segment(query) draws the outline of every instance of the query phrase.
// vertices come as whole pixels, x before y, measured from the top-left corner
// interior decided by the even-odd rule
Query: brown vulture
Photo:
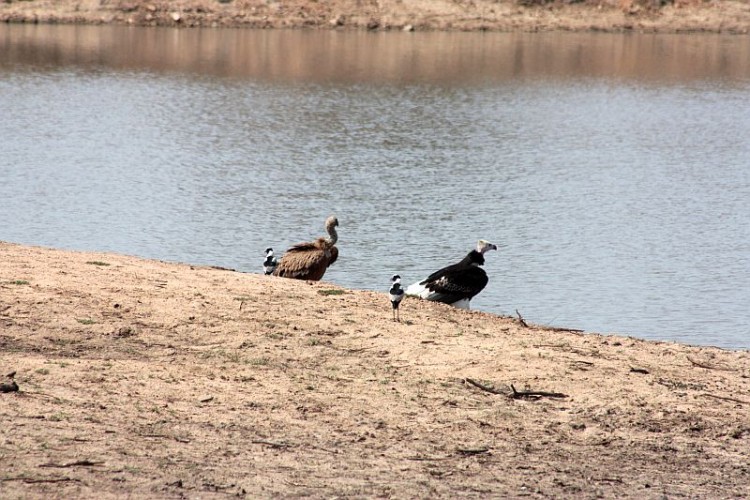
[[[338,259],[338,250],[335,246],[338,236],[335,228],[340,224],[335,216],[329,216],[324,224],[329,237],[320,237],[311,242],[305,242],[297,244],[288,249],[281,259],[273,272],[274,276],[296,279],[318,281],[323,277],[328,267]]]

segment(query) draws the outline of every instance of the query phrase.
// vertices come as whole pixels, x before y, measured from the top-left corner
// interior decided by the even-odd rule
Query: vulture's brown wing
[[[330,259],[327,265],[328,266],[332,265],[337,260],[338,256],[338,250],[336,246],[332,246],[329,251],[330,253]]]
[[[319,248],[315,243],[306,242],[295,245],[288,250],[283,256],[273,274],[273,275],[287,278],[307,280],[320,280],[328,267],[329,263],[324,251]]]

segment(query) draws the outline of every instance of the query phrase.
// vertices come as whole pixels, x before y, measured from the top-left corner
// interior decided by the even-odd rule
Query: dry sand
[[[402,323],[393,323],[386,293],[346,290],[328,283],[311,283],[111,254],[64,251],[0,243],[0,376],[13,371],[20,391],[0,394],[0,497],[5,498],[89,498],[340,497],[449,498],[530,497],[583,498],[750,498],[750,353],[527,326],[516,320],[407,298],[402,305]],[[513,397],[511,383],[515,389],[551,393],[537,397]]]
[[[0,21],[53,23],[122,24],[153,26],[199,26],[283,28],[371,29],[460,30],[526,31],[557,30],[586,31],[707,32],[749,33],[750,25],[750,3],[746,0],[584,0],[580,1],[512,0],[228,0],[176,0],[171,1],[127,0],[0,0]]]

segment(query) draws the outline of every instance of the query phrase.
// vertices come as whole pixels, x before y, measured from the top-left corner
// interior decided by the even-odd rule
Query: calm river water
[[[167,260],[213,264],[259,273],[265,247],[280,249],[321,234],[324,217],[334,212],[340,219],[340,259],[325,279],[347,287],[385,291],[396,271],[408,283],[460,258],[482,237],[499,244],[501,250],[488,256],[489,285],[472,307],[507,315],[519,310],[528,320],[601,332],[734,348],[750,348],[750,45],[745,37],[570,34],[365,33],[1,25],[0,40],[0,240],[73,249],[111,251]]]

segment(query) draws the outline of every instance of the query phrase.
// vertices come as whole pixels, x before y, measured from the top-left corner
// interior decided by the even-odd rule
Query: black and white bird
[[[264,274],[269,275],[273,273],[278,263],[277,259],[275,258],[273,249],[269,247],[265,251],[266,255],[265,259],[263,263]]]
[[[403,288],[401,286],[401,277],[398,275],[394,275],[391,279],[393,284],[389,290],[389,295],[390,301],[392,305],[393,311],[393,320],[400,322],[399,307],[405,293]]]
[[[460,309],[470,309],[470,300],[484,289],[488,282],[488,277],[486,273],[481,267],[485,262],[484,255],[488,250],[497,250],[497,246],[484,240],[479,240],[476,249],[468,253],[460,262],[443,268],[431,274],[424,280],[409,286],[406,290],[406,295],[418,297],[428,300],[449,304]]]

